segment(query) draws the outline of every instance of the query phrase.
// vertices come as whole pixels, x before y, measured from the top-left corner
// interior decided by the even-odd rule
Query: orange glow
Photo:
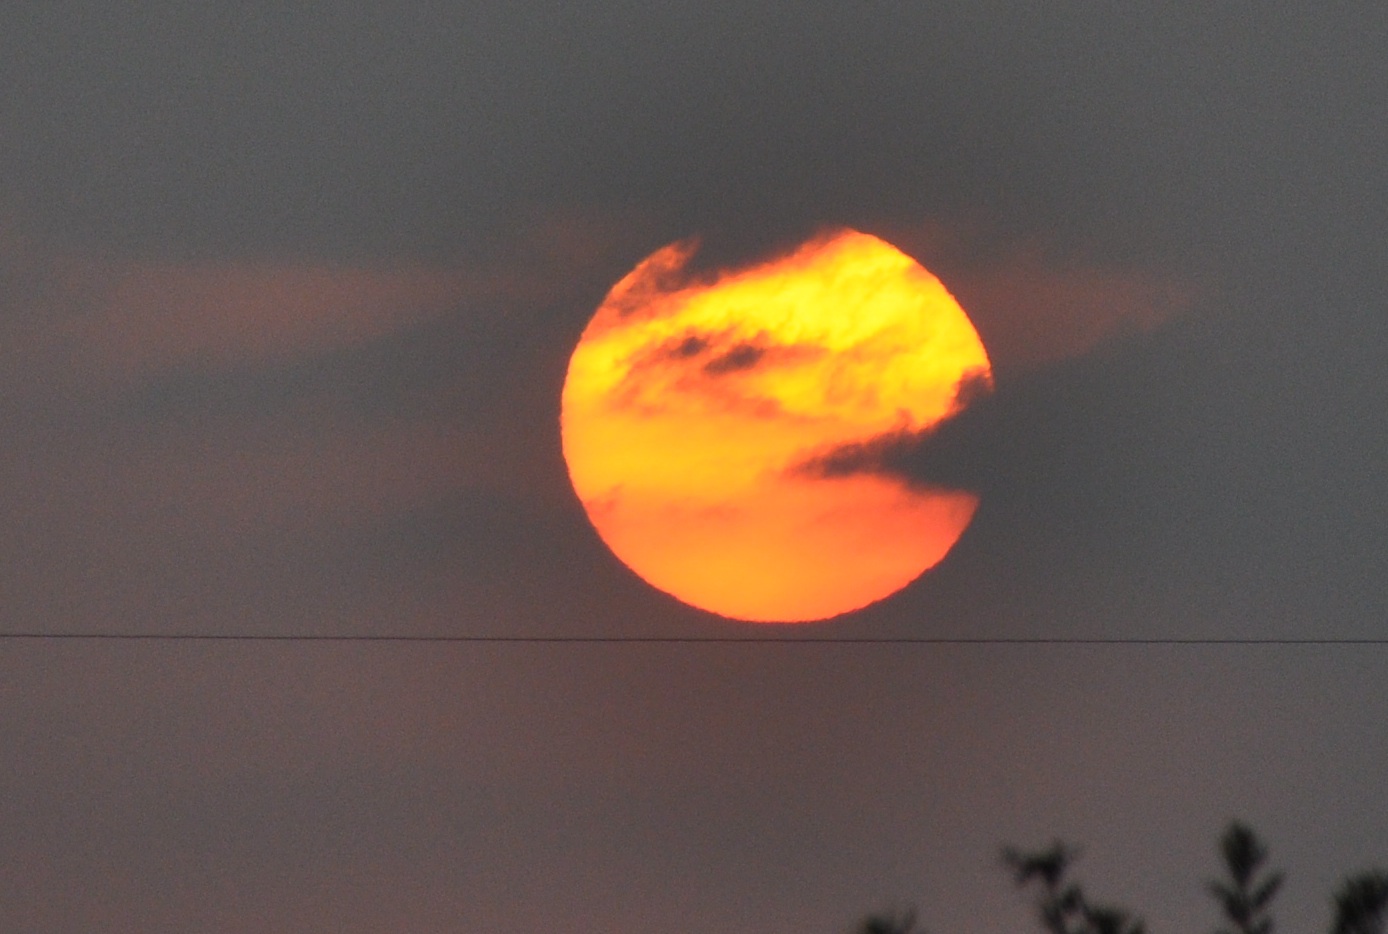
[[[655,252],[613,287],[587,327],[570,361],[562,399],[563,450],[574,487],[598,533],[620,559],[649,583],[691,605],[736,619],[775,623],[823,619],[862,607],[901,588],[941,560],[970,522],[978,500],[971,492],[917,489],[882,473],[827,478],[799,468],[818,454],[894,432],[922,430],[953,411],[962,380],[992,377],[987,354],[968,317],[936,278],[909,257],[874,236],[846,230],[807,243],[791,254],[762,264],[700,278],[684,273],[694,245],[677,243]]]

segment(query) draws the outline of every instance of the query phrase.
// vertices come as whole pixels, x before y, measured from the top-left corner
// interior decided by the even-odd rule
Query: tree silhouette
[[[1041,924],[1047,934],[1146,934],[1144,922],[1123,908],[1093,903],[1069,875],[1079,851],[1057,840],[1045,849],[1030,851],[1004,848],[1002,858],[1018,886],[1037,890],[1036,906]],[[1269,910],[1284,881],[1283,872],[1266,870],[1268,849],[1247,824],[1232,820],[1220,838],[1218,847],[1228,878],[1207,882],[1207,888],[1219,905],[1224,922],[1213,934],[1273,934],[1274,923]],[[1388,871],[1373,869],[1346,878],[1332,895],[1334,914],[1330,934],[1388,934]],[[866,918],[855,934],[919,934],[914,910],[901,915],[876,915]]]
[[[1284,878],[1282,873],[1276,872],[1257,877],[1267,857],[1267,850],[1251,829],[1239,821],[1233,821],[1222,835],[1219,846],[1228,875],[1228,881],[1215,880],[1208,883],[1209,890],[1219,903],[1228,925],[1217,929],[1215,934],[1272,934],[1273,922],[1268,913],[1268,907],[1280,888]]]
[[[1088,899],[1079,885],[1068,880],[1066,874],[1079,852],[1056,840],[1048,849],[1029,853],[1010,848],[1003,850],[1003,861],[1013,872],[1016,883],[1022,887],[1037,885],[1040,889],[1037,905],[1043,927],[1051,934],[1145,934],[1145,924],[1124,909],[1115,906],[1095,904]]]
[[[1083,915],[1083,900],[1079,886],[1067,882],[1066,873],[1079,853],[1056,840],[1049,849],[1027,853],[1011,848],[1003,850],[1003,861],[1013,872],[1016,885],[1023,887],[1036,883],[1041,889],[1037,905],[1043,927],[1052,934],[1076,934],[1076,923]]]
[[[1388,912],[1388,872],[1374,870],[1347,878],[1333,895],[1332,900],[1335,907],[1335,916],[1331,934],[1382,934]]]

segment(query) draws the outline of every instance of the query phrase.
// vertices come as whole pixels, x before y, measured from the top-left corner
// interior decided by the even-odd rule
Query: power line
[[[0,641],[129,642],[355,643],[526,644],[554,645],[601,644],[639,644],[656,645],[711,644],[797,645],[826,644],[841,645],[1010,646],[1379,646],[1388,645],[1388,638],[1176,637],[1172,638],[1120,637],[786,637],[764,636],[625,636],[447,635],[298,634],[89,632],[0,632]]]

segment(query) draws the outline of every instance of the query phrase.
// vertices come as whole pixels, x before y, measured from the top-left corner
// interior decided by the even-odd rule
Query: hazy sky
[[[608,287],[654,248],[697,234],[710,265],[756,258],[825,227],[847,225],[888,239],[933,269],[972,314],[993,357],[998,390],[927,444],[862,466],[980,490],[977,520],[944,564],[893,599],[789,636],[1388,639],[1388,240],[1388,8],[988,3],[481,3],[193,4],[135,1],[7,3],[0,18],[0,615],[5,632],[689,636],[767,634],[678,605],[622,569],[596,539],[568,485],[557,440],[559,393],[569,352]],[[868,911],[914,903],[932,933],[1030,931],[1030,909],[997,862],[1001,844],[1083,843],[1081,874],[1099,895],[1143,913],[1153,934],[1194,934],[1217,921],[1203,889],[1226,820],[1248,818],[1288,872],[1280,931],[1325,931],[1330,887],[1345,872],[1388,863],[1388,645],[1288,646],[437,644],[0,641],[0,928],[31,932],[635,932],[841,934]]]

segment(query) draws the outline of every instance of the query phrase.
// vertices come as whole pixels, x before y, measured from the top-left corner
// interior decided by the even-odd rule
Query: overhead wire
[[[1240,637],[879,637],[836,636],[806,637],[764,636],[670,636],[401,634],[221,633],[65,632],[14,631],[0,633],[0,641],[139,642],[349,643],[543,645],[622,644],[669,645],[710,644],[787,645],[1020,646],[1388,646],[1388,638]]]

